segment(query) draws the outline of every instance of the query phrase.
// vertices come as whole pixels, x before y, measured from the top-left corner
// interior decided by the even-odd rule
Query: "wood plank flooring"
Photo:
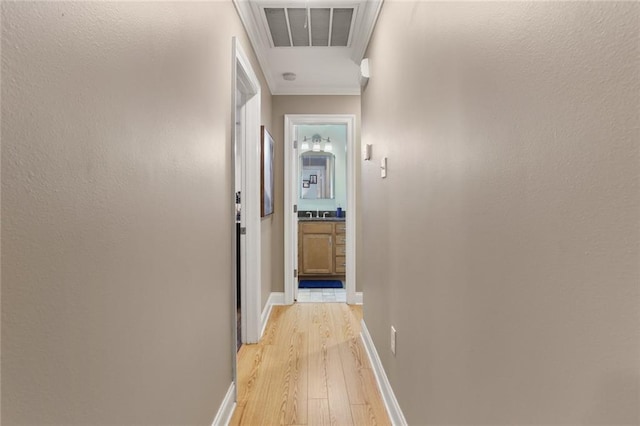
[[[258,345],[243,345],[238,354],[238,403],[230,425],[390,425],[369,361],[359,336],[362,314],[361,307],[337,303],[300,303],[289,306],[274,306],[263,337]]]

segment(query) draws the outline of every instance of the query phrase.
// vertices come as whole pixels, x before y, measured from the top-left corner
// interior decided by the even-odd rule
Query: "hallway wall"
[[[608,2],[385,2],[368,50],[372,77],[362,96],[362,143],[373,143],[373,161],[362,163],[363,264],[359,272],[366,285],[365,319],[408,424],[640,424],[640,339],[639,330],[640,270],[639,82],[638,3]],[[397,355],[390,354],[389,330],[393,324],[397,330]],[[388,178],[380,179],[379,161],[388,156]]]
[[[261,309],[264,309],[272,290],[274,261],[272,248],[274,243],[274,214],[261,218]],[[253,64],[254,71],[259,74],[261,82],[262,93],[261,114],[261,123],[267,129],[274,139],[274,147],[282,143],[274,138],[272,130],[272,96],[266,81],[256,60]],[[248,39],[244,45],[247,50],[251,48]],[[277,188],[275,182],[273,188]],[[256,56],[252,56],[252,61],[255,57]],[[276,193],[279,190],[275,189]]]
[[[272,254],[273,264],[272,292],[284,292],[284,115],[289,114],[356,114],[356,145],[359,153],[360,147],[360,96],[347,95],[343,96],[320,95],[316,96],[298,95],[276,95],[272,97],[273,136],[276,141],[274,165],[275,173],[275,186],[280,193],[277,197],[274,210]],[[356,262],[360,261],[360,242],[356,241]],[[357,277],[356,291],[362,291],[361,279]],[[360,172],[358,168],[355,173],[359,176]],[[358,211],[358,229],[360,220]],[[360,194],[356,194],[358,202]]]
[[[231,123],[232,35],[238,35],[247,53],[254,56],[231,1],[221,2],[2,2],[2,423],[9,424],[210,424],[232,380],[232,313],[234,284],[232,278],[233,205]],[[270,96],[263,82],[263,123],[270,123]]]

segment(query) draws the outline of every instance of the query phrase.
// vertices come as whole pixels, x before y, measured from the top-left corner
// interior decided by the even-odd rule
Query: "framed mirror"
[[[308,151],[300,154],[300,163],[299,190],[300,198],[305,199],[332,199],[335,197],[334,192],[335,166],[335,157],[332,153],[326,152],[320,152]]]

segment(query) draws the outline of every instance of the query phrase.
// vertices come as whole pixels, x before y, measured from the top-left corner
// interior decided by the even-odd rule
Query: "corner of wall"
[[[361,337],[366,352],[372,366],[372,368],[388,414],[393,425],[402,426],[408,425],[403,413],[397,400],[372,339],[365,322],[363,318],[361,322]]]

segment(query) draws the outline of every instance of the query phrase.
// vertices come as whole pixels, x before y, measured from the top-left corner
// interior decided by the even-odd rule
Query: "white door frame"
[[[232,82],[233,80],[232,139],[235,145],[237,121],[243,123],[243,129],[240,133],[239,147],[235,146],[241,150],[241,218],[241,227],[247,230],[241,237],[241,305],[242,343],[257,343],[260,337],[261,307],[261,265],[260,190],[260,154],[261,90],[260,83],[252,67],[237,38],[232,38],[233,61]],[[241,119],[236,116],[237,94],[238,88],[246,98]],[[235,331],[236,318],[235,299],[234,297],[233,322]],[[232,248],[234,261],[232,265],[235,272],[235,237]],[[235,208],[232,216],[235,230]],[[236,344],[234,339],[234,360]],[[235,194],[235,184],[231,194]],[[233,175],[235,181],[235,169]]]
[[[298,201],[297,171],[298,167],[298,151],[294,144],[296,136],[294,126],[301,125],[339,124],[347,125],[347,195],[346,218],[346,281],[347,303],[354,304],[361,302],[356,296],[356,243],[356,160],[359,154],[356,150],[355,115],[341,114],[286,114],[284,126],[285,132],[285,165],[284,178],[285,186],[285,233],[284,240],[285,304],[293,304],[297,293],[296,277],[294,277],[294,271],[298,265],[298,246],[297,213],[294,213],[294,206]]]

